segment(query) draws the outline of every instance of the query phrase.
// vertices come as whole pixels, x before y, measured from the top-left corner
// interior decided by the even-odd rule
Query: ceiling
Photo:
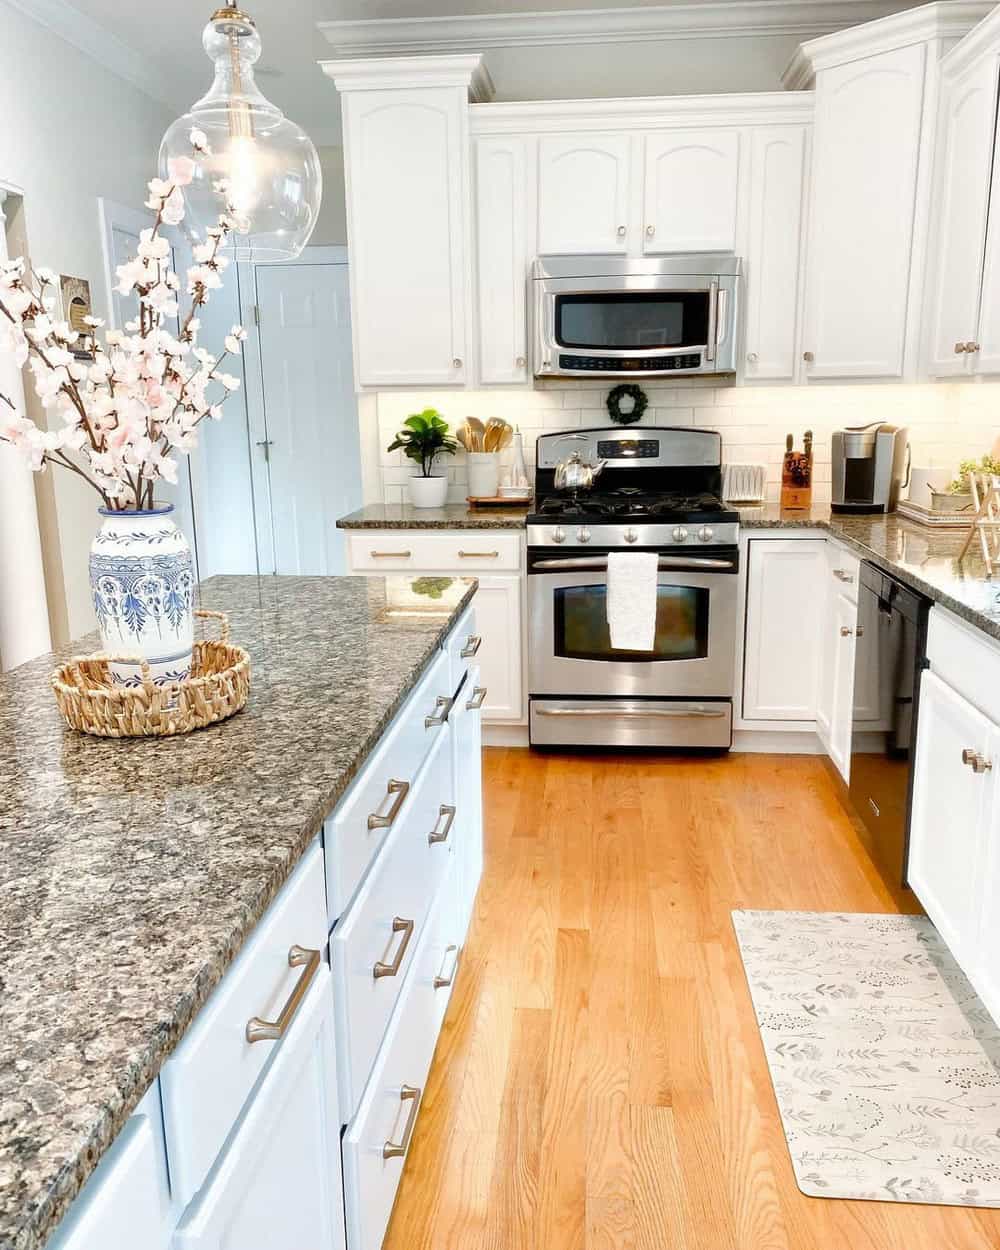
[[[321,145],[340,143],[340,108],[336,91],[316,63],[337,54],[317,28],[317,22],[350,19],[408,19],[480,14],[499,16],[510,13],[573,10],[681,7],[693,13],[709,0],[347,0],[245,0],[260,29],[264,50],[258,70],[259,87]],[[92,51],[114,49],[119,64],[132,66],[130,76],[176,111],[182,111],[206,90],[211,79],[211,67],[200,46],[200,33],[214,7],[210,0],[169,0],[165,3],[123,5],[121,0],[44,0],[37,4],[22,0],[10,0],[41,20],[47,12],[53,29]],[[855,3],[860,10],[867,0],[844,0],[831,6],[820,0],[798,0],[797,11],[848,13]],[[582,94],[646,94],[645,89],[623,90],[611,69],[609,81]],[[768,4],[781,4],[775,0],[730,0],[731,11],[759,12]],[[622,82],[629,82],[627,48],[637,46],[627,43],[619,55]],[[545,98],[545,53],[538,61],[541,80],[534,98]],[[506,92],[495,69],[499,98],[519,98]],[[510,82],[511,91],[524,89],[522,82]],[[66,34],[76,23],[81,34]],[[904,1],[892,8],[912,7]],[[505,69],[502,55],[497,68]],[[713,84],[705,89],[723,89]]]

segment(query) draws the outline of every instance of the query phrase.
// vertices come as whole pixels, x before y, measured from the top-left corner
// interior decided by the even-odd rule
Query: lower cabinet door
[[[994,783],[993,800],[984,829],[984,844],[982,884],[982,905],[980,931],[977,946],[977,966],[969,971],[970,978],[995,1022],[1000,1023],[1000,924],[1000,807]],[[994,728],[986,757],[991,766],[990,774],[1000,767],[1000,729]]]
[[[522,629],[521,614],[521,578],[517,576],[480,576],[475,600],[477,631],[482,636],[482,645],[477,657],[483,678],[482,683],[488,691],[483,707],[483,716],[488,720],[518,720],[523,714],[523,686],[521,644]]]
[[[829,755],[845,782],[849,782],[852,736],[856,645],[855,634],[857,619],[857,607],[845,594],[836,594],[833,604],[833,645],[836,649],[833,667],[833,691],[828,746]]]
[[[339,1250],[345,1246],[334,1035],[333,993],[329,969],[321,966],[235,1133],[200,1194],[182,1220],[174,1239],[175,1250]]]
[[[457,835],[454,848],[458,861],[458,879],[455,884],[454,895],[458,908],[463,942],[470,923],[483,866],[482,740],[481,709],[490,695],[478,668],[472,668],[460,692],[453,712],[454,774]]]
[[[343,1135],[344,1190],[349,1250],[379,1250],[386,1231],[420,1107],[424,1087],[436,1043],[439,1023],[439,1004],[432,978],[426,975],[428,948],[434,941],[434,926],[426,927],[412,969],[388,1029],[356,1116]],[[305,1243],[288,1241],[288,1250]]]
[[[984,830],[992,806],[994,768],[975,772],[972,755],[988,760],[995,731],[990,721],[932,672],[922,674],[917,742],[914,763],[913,802],[907,876],[909,883],[959,963],[970,975],[980,961],[980,925],[983,892]]]

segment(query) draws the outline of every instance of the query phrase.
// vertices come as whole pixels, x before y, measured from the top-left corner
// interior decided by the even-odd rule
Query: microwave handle
[[[727,340],[730,320],[729,308],[730,293],[726,288],[719,288],[717,302],[717,315],[715,345],[717,350]]]
[[[716,344],[718,331],[719,303],[719,285],[717,279],[710,282],[709,293],[708,327],[707,342],[705,356],[706,361],[713,362],[716,357]]]

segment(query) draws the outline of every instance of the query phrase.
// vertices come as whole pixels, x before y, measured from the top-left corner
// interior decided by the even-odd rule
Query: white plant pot
[[[447,501],[448,483],[447,475],[426,477],[422,476],[414,476],[409,479],[409,492],[412,505],[417,508],[436,508],[443,507]]]
[[[90,586],[104,651],[111,656],[142,657],[148,662],[153,681],[161,685],[190,676],[193,634],[192,603],[194,583],[192,556],[187,540],[171,519],[172,503],[146,511],[99,511],[104,519],[90,550]],[[142,679],[139,662],[110,664],[111,678],[122,685],[139,685]]]

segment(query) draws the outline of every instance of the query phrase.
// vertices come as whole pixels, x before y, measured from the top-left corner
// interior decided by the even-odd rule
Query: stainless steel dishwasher
[[[918,718],[920,675],[924,668],[929,600],[868,561],[862,563],[860,573],[851,750],[850,797],[855,812],[870,832],[872,857],[884,878],[894,887],[905,886],[912,784],[912,766]]]

